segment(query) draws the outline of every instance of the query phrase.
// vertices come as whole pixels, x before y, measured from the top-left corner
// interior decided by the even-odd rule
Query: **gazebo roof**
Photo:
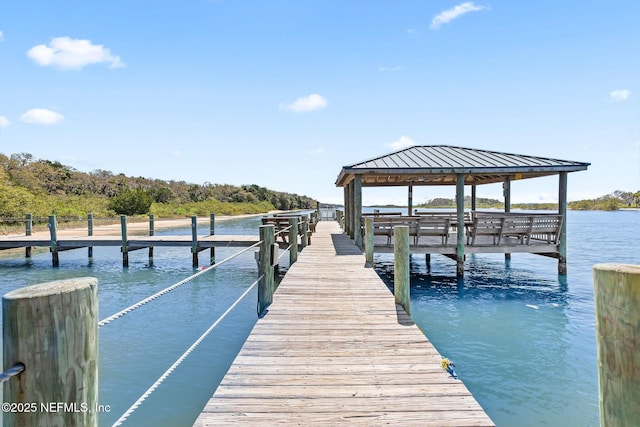
[[[456,185],[456,174],[465,174],[465,185],[503,182],[507,176],[515,180],[559,174],[561,172],[570,172],[586,170],[590,163],[563,160],[443,145],[414,146],[348,166],[343,167],[336,181],[336,186],[346,186],[357,174],[362,177],[362,186],[405,186],[410,184],[417,185]]]

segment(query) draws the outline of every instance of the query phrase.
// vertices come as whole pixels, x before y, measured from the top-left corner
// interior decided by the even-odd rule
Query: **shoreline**
[[[160,219],[154,221],[154,230],[162,230],[183,227],[191,225],[191,218],[177,218],[173,219]],[[93,236],[99,236],[121,235],[121,223],[116,223],[107,225],[98,225],[93,227]],[[287,212],[285,211],[274,210],[265,213],[215,216],[215,222],[228,220],[248,218]],[[127,222],[127,232],[136,235],[142,234],[149,231],[149,221]],[[58,228],[57,232],[58,236],[76,236],[80,233],[87,233],[87,226],[83,227]],[[32,231],[32,236],[49,236],[49,231],[45,230]],[[209,223],[209,217],[198,217],[197,224]],[[23,232],[18,234],[7,234],[6,237],[19,237],[24,236]]]

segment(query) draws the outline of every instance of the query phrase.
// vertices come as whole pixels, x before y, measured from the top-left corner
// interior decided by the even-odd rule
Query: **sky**
[[[452,145],[592,163],[587,171],[568,174],[569,201],[598,197],[617,190],[640,191],[640,2],[633,0],[499,0],[493,1],[383,0],[231,0],[41,1],[23,0],[0,2],[0,153],[30,153],[37,159],[55,160],[81,171],[106,170],[118,174],[197,183],[257,184],[275,190],[306,195],[327,203],[341,203],[344,192],[334,184],[342,167],[413,145]],[[522,180],[512,184],[512,202],[554,202],[558,196],[558,178]],[[364,204],[406,203],[406,189],[363,189]],[[414,205],[435,197],[455,197],[455,188],[414,188]],[[478,197],[502,198],[501,185],[479,186]]]

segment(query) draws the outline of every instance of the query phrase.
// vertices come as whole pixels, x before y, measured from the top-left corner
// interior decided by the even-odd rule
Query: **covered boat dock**
[[[567,177],[569,172],[587,170],[589,163],[442,145],[414,146],[348,166],[343,167],[336,181],[336,186],[344,188],[344,229],[359,247],[363,247],[365,235],[370,235],[376,252],[393,252],[393,226],[398,225],[409,225],[412,240],[411,253],[441,253],[456,260],[458,277],[463,277],[465,253],[504,253],[508,257],[510,253],[523,252],[558,258],[558,274],[566,274],[566,243]],[[511,183],[517,180],[558,175],[558,214],[511,213]],[[362,187],[408,187],[407,215],[374,215],[366,222],[362,210]],[[413,190],[415,186],[436,186],[447,185],[456,187],[456,211],[446,215],[429,212],[417,212],[413,210]],[[502,182],[504,198],[504,212],[480,212],[476,210],[476,186]],[[471,186],[471,212],[464,212],[465,186]]]

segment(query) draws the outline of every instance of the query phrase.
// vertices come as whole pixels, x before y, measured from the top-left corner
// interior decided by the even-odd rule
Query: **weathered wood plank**
[[[195,423],[200,426],[242,423],[265,426],[283,423],[298,425],[329,425],[345,423],[360,425],[393,424],[397,425],[488,426],[494,425],[461,381],[450,378],[440,367],[441,356],[410,318],[395,302],[392,295],[373,269],[365,267],[365,257],[333,223],[320,222],[312,245],[304,249],[281,283],[266,316],[260,319],[225,377]]]

